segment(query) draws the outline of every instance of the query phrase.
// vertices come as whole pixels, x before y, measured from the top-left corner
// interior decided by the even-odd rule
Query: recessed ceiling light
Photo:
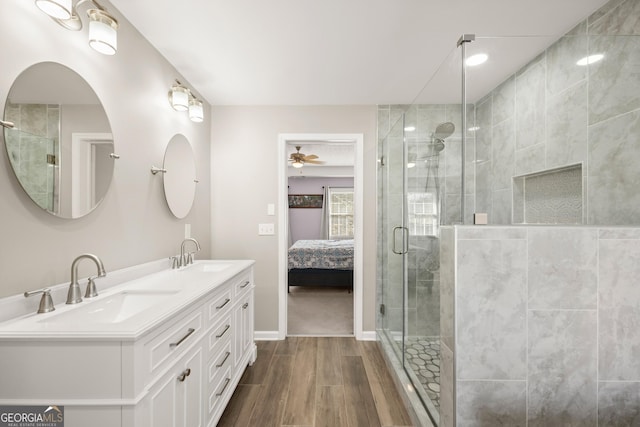
[[[488,55],[483,53],[478,53],[480,54],[476,54],[469,57],[465,60],[465,64],[468,66],[476,66],[482,64],[487,61],[488,57]]]
[[[604,55],[602,54],[595,54],[583,58],[577,61],[576,64],[580,66],[585,66],[599,61],[603,59]]]
[[[406,126],[404,129],[404,131],[408,132],[412,132],[416,130],[415,126]]]

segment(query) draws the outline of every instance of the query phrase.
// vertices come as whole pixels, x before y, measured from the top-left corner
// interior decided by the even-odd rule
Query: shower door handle
[[[407,236],[408,234],[408,229],[405,227],[399,226],[397,226],[393,228],[393,243],[392,252],[399,255],[406,254],[408,251],[408,238],[405,239],[405,232]],[[396,241],[397,243],[396,233],[398,230],[402,230],[402,250],[398,251],[396,248]]]

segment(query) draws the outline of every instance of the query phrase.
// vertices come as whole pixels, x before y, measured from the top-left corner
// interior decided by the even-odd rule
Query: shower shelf
[[[583,224],[583,188],[582,163],[559,168],[547,170],[531,174],[513,177],[513,223],[518,224]]]

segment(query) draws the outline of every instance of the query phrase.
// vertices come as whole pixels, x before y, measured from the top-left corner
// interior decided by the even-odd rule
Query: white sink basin
[[[183,270],[184,271],[194,270],[202,272],[219,272],[227,269],[235,265],[233,262],[217,261],[203,261],[201,262],[197,262]]]
[[[78,321],[92,323],[117,323],[122,322],[142,312],[151,307],[168,299],[179,292],[178,290],[165,290],[161,291],[145,290],[125,290],[120,292],[93,302],[85,299],[81,306],[69,311],[40,320],[40,322],[49,323],[66,323]]]

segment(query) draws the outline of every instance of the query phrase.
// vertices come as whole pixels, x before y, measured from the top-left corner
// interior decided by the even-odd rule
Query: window
[[[416,236],[437,236],[437,215],[435,197],[434,193],[424,192],[407,192],[408,218],[408,226],[410,234]]]
[[[328,192],[329,204],[328,202],[329,214],[329,239],[342,239],[353,238],[354,234],[354,228],[353,221],[354,215],[353,211],[354,193],[353,188],[329,188]]]

